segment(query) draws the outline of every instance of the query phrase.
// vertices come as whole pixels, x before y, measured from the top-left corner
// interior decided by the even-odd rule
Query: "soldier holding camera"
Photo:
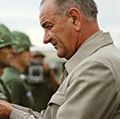
[[[28,79],[27,81],[30,87],[31,87],[32,95],[33,97],[35,102],[35,106],[33,108],[34,110],[39,111],[39,112],[47,107],[47,104],[53,94],[57,89],[59,86],[59,84],[55,77],[55,75],[52,69],[50,69],[49,65],[44,62],[44,61],[46,57],[42,52],[38,51],[34,51],[33,53],[32,51],[32,60],[31,64],[28,69]]]

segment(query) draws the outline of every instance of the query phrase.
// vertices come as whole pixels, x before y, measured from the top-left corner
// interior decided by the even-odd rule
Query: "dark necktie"
[[[65,68],[61,79],[61,84],[64,80],[68,75],[68,73],[66,69]]]

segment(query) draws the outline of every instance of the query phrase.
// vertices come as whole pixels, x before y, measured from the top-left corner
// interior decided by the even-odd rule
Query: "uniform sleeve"
[[[13,104],[14,109],[13,110],[11,113],[10,118],[11,119],[19,119],[17,118],[22,119],[42,119],[42,115],[40,113],[36,112],[29,108],[24,107],[17,105]]]
[[[85,62],[76,68],[70,78],[69,85],[66,92],[65,91],[65,96],[64,103],[60,106],[58,110],[56,119],[104,119],[108,118],[108,115],[113,111],[117,101],[116,100],[117,98],[116,83],[112,73],[108,67],[101,63],[92,61],[87,61],[89,62]]]
[[[7,99],[3,92],[0,90],[0,99],[3,100],[7,101]]]
[[[5,100],[5,101],[9,101],[8,99],[10,98],[8,94],[7,87],[5,86],[4,82],[0,79],[0,99]],[[6,87],[6,88],[5,87]],[[5,90],[6,89],[6,90]],[[7,95],[7,96],[6,96]]]

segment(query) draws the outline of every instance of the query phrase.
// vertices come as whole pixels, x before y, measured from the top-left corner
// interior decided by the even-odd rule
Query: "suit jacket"
[[[69,75],[66,78],[62,83],[58,90],[57,91],[52,97],[50,101],[46,110],[44,113],[36,115],[36,113],[32,111],[32,113],[28,113],[28,111],[24,112],[20,109],[15,108],[11,114],[11,118],[10,119],[23,119],[32,119],[36,118],[43,119],[120,119],[120,109],[119,104],[120,106],[120,75],[119,71],[120,69],[120,53],[114,45],[111,38],[109,33],[103,33],[101,30],[90,37],[83,43],[75,54],[69,59],[65,65],[65,69],[66,68]]]

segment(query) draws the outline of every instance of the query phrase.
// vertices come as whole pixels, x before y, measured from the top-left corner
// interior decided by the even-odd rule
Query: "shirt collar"
[[[108,33],[103,33],[103,31],[99,31],[97,32],[91,36],[81,45],[76,53],[66,62],[65,67],[68,73],[70,73],[74,68],[75,67],[87,57],[91,55],[99,49],[105,46],[113,43],[113,42],[109,33],[107,32]]]

